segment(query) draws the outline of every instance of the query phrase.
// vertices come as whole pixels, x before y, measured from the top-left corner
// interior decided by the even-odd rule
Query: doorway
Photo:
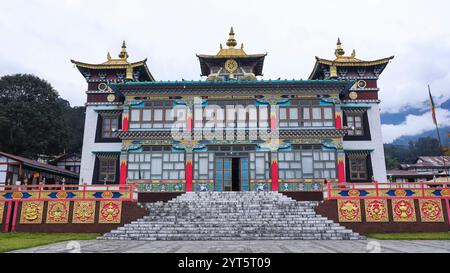
[[[215,181],[216,187],[215,187],[217,191],[241,191],[241,183],[242,177],[241,164],[247,161],[238,157],[222,157],[216,158]]]

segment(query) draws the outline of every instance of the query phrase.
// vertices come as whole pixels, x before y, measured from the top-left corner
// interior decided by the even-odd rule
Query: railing
[[[72,201],[83,200],[109,200],[132,201],[137,201],[137,189],[136,185],[129,184],[111,185],[89,185],[85,184],[79,185],[57,185],[39,184],[37,185],[4,185],[0,186],[0,201],[37,201],[68,200]]]
[[[420,198],[435,199],[450,199],[450,182],[396,182],[384,183],[374,182],[372,183],[328,183],[323,185],[323,192],[324,200],[341,199],[366,199],[375,198],[388,199],[397,198],[416,199]]]

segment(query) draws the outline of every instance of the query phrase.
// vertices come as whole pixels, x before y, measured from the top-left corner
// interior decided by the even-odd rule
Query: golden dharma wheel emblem
[[[116,98],[114,94],[109,94],[107,97],[108,102],[114,102]]]
[[[365,88],[367,85],[366,81],[362,80],[358,80],[360,81],[357,81],[357,88]]]
[[[359,97],[358,96],[357,92],[353,91],[349,93],[349,95],[350,99],[355,100]]]
[[[225,68],[228,72],[232,73],[237,70],[238,66],[238,64],[236,60],[232,59],[228,59],[225,63]]]
[[[104,91],[108,91],[108,85],[105,83],[99,83],[97,88],[99,89],[97,90]]]

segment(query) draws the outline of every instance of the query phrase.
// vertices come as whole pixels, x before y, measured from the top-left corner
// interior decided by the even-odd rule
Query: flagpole
[[[435,118],[434,101],[433,103],[430,86],[428,83],[428,89],[430,97],[430,105],[432,105],[432,113],[434,116],[434,121],[437,133],[439,144],[439,148],[443,162],[444,172],[446,175],[446,176],[447,182],[449,178],[448,173],[448,169],[447,171],[445,156],[443,152],[443,148],[440,135],[439,129],[436,117]]]

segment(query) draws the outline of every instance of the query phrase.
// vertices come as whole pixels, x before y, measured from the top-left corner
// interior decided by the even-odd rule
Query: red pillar
[[[277,159],[272,159],[271,167],[272,185],[272,191],[278,191],[278,163]]]
[[[339,183],[345,183],[345,170],[344,159],[342,158],[338,158],[338,179]]]
[[[340,112],[336,112],[335,121],[336,130],[337,129],[342,129],[343,125],[342,127],[342,121],[341,114]]]
[[[121,160],[120,167],[120,176],[119,183],[122,184],[126,184],[127,174],[127,164],[126,160]]]
[[[128,116],[126,113],[123,117],[122,124],[122,131],[129,131],[129,123]]]
[[[190,192],[192,191],[193,173],[192,163],[192,159],[187,159],[186,164],[185,177],[186,175],[186,192]]]

